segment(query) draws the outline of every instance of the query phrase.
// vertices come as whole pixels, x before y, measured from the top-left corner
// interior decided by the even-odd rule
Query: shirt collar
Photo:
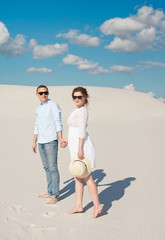
[[[40,103],[41,107],[42,106],[46,104],[51,100],[49,99],[43,103]]]

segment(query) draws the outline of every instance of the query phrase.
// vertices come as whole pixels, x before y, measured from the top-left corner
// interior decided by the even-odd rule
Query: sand
[[[72,215],[66,215],[68,211],[74,206],[75,200],[73,179],[68,170],[69,160],[68,148],[59,149],[59,155],[60,187],[61,191],[60,200],[56,205],[48,205],[46,199],[37,199],[38,195],[46,192],[46,180],[44,171],[41,164],[39,153],[35,154],[32,151],[32,144],[35,115],[35,109],[39,105],[39,101],[35,95],[35,87],[0,85],[0,100],[1,104],[0,115],[0,148],[1,156],[0,179],[0,240],[52,240],[56,239],[79,240],[89,239],[94,240],[100,239],[121,240],[165,240],[165,234],[165,179],[164,175],[165,163],[165,104],[149,94],[122,89],[118,89],[94,87],[87,87],[90,97],[88,131],[95,145],[97,156],[97,167],[93,171],[93,176],[98,186],[99,196],[104,209],[97,219],[92,219],[93,208],[90,196],[86,185],[84,192],[84,213]],[[63,134],[67,139],[67,119],[71,111],[75,108],[71,98],[72,87],[50,87],[50,98],[61,106],[64,129]]]

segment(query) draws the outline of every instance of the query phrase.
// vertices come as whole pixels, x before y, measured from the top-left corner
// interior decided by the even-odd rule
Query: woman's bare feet
[[[44,195],[39,195],[38,198],[52,198],[52,196],[48,194],[42,194]]]
[[[60,200],[58,198],[52,197],[51,196],[51,200],[46,204],[55,204]]]
[[[83,208],[81,207],[76,207],[74,208],[70,211],[66,214],[69,214],[82,213],[83,212]]]
[[[91,218],[95,218],[94,219],[98,217],[99,213],[101,213],[102,209],[103,211],[103,206],[101,204],[98,208],[94,208],[94,216]]]

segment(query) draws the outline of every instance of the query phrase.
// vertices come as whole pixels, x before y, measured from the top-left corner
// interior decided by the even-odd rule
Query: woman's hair
[[[87,91],[86,88],[80,87],[81,86],[74,88],[72,92],[72,99],[73,97],[75,92],[81,92],[83,96],[84,98],[85,96],[85,104],[88,105],[88,100],[89,96]]]

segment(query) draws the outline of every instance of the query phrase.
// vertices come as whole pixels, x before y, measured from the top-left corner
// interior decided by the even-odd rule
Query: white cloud
[[[109,66],[110,72],[120,72],[130,74],[134,73],[133,72],[134,68],[132,67],[121,65],[114,65],[110,67]]]
[[[29,45],[33,50],[33,55],[34,59],[38,59],[45,58],[54,57],[60,55],[61,55],[65,52],[68,51],[68,44],[59,44],[57,43],[53,45],[48,44],[43,46],[42,45],[38,45],[36,40],[35,39],[31,39]]]
[[[118,37],[115,37],[113,41],[107,46],[104,47],[113,51],[120,52],[125,52],[129,53],[134,52],[139,52],[144,50],[145,49],[150,47],[155,37],[155,29],[151,27],[151,28],[141,30],[139,33],[137,33],[135,37],[133,37],[129,36],[127,39],[123,39]]]
[[[134,85],[132,84],[128,85],[127,85],[122,89],[134,91],[135,89]]]
[[[66,64],[77,65],[79,70],[84,70],[88,71],[89,74],[104,74],[109,72],[109,70],[108,69],[104,69],[104,68],[98,65],[99,64],[92,61],[90,61],[86,59],[84,59],[80,57],[70,54],[67,55],[67,56],[63,58],[63,63]]]
[[[24,54],[26,50],[25,46],[26,42],[24,36],[20,34],[17,34],[15,38],[15,39],[10,38],[10,35],[7,28],[6,27],[1,21],[0,23],[0,54],[10,56],[8,57],[13,57],[20,56]]]
[[[9,38],[10,35],[7,28],[6,27],[1,21],[0,24],[0,45],[1,45],[7,42]]]
[[[98,37],[93,37],[89,35],[85,34],[79,34],[79,31],[77,30],[71,30],[67,33],[59,34],[55,37],[62,37],[66,39],[69,39],[70,41],[70,43],[79,45],[89,47],[93,46],[96,47],[100,45],[100,41]]]
[[[90,70],[89,73],[92,74],[96,75],[101,74],[105,74],[109,72],[109,70],[104,68],[101,66],[97,66],[97,67]]]
[[[139,52],[149,48],[154,49],[160,48],[165,50],[165,42],[164,44],[165,36],[165,15],[163,11],[159,10],[154,10],[152,7],[144,6],[138,10],[137,14],[126,18],[114,18],[106,21],[100,26],[100,30],[106,35],[115,35],[114,40],[108,45],[104,47],[116,52],[125,52],[129,53],[134,52]]]
[[[162,67],[165,68],[165,63],[158,62],[148,61],[141,61],[139,62],[147,66],[148,67],[154,66],[158,67]]]
[[[52,70],[47,68],[36,68],[32,67],[27,69],[27,73],[33,73],[31,72],[43,74],[48,74],[52,73]]]
[[[100,30],[106,35],[114,34],[119,36],[121,35],[125,35],[125,33],[127,33],[138,32],[138,31],[143,29],[144,25],[143,23],[137,21],[136,19],[132,18],[124,18],[126,19],[118,18],[119,17],[112,19],[106,21],[101,25]]]

